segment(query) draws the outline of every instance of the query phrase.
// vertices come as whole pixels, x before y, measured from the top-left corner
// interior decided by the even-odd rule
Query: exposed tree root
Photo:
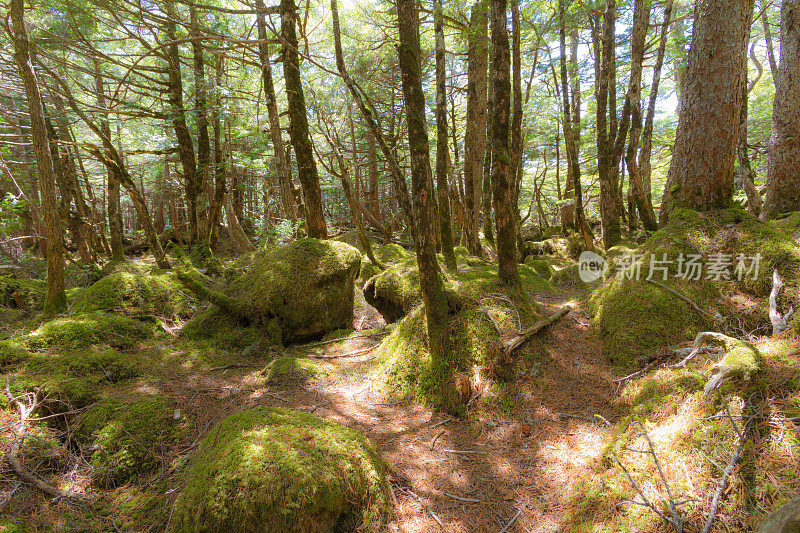
[[[787,313],[781,314],[778,304],[778,299],[784,288],[784,283],[776,267],[773,272],[773,286],[769,298],[769,315],[773,330],[772,335],[776,336],[787,330],[789,322],[794,313],[794,309],[791,305]]]

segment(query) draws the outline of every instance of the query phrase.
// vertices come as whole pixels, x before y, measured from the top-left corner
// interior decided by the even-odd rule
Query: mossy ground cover
[[[776,267],[786,281],[787,289],[782,303],[797,306],[800,299],[798,284],[800,277],[800,251],[795,242],[769,224],[759,221],[737,207],[720,211],[702,214],[688,210],[678,210],[671,214],[668,225],[654,233],[636,252],[645,258],[638,280],[635,269],[629,269],[629,275],[619,275],[616,269],[627,250],[614,251],[607,279],[595,292],[590,301],[595,323],[606,344],[606,352],[612,362],[624,367],[633,365],[639,356],[651,354],[654,350],[687,343],[700,331],[710,329],[738,336],[752,333],[769,324],[767,299],[772,285],[772,272]],[[686,258],[695,253],[708,265],[719,253],[734,259],[728,269],[730,280],[707,279],[707,270],[703,270],[700,280],[678,279],[678,257]],[[688,302],[662,286],[647,282],[651,254],[669,260],[667,280],[663,280],[663,273],[657,270],[653,279],[679,293],[703,310],[698,311]],[[744,271],[740,281],[735,271],[736,259],[740,254],[745,257],[744,266],[748,269],[753,263],[751,258],[760,255],[758,271]]]
[[[451,375],[440,376],[432,363],[428,349],[424,307],[417,294],[410,309],[394,330],[381,344],[376,351],[377,373],[382,379],[385,391],[397,396],[409,396],[434,408],[452,411],[458,409],[446,386],[458,372],[471,373],[474,366],[491,368],[501,337],[531,324],[540,313],[529,295],[534,292],[552,291],[552,286],[533,268],[526,265],[519,265],[520,286],[507,286],[498,280],[496,267],[476,258],[471,258],[461,251],[456,254],[459,262],[457,271],[448,271],[446,287],[449,300],[457,303],[446,333],[446,351]],[[413,280],[419,278],[414,266],[399,264],[389,273],[403,293],[412,293]],[[536,345],[535,339],[522,352]]]
[[[746,383],[729,384],[707,398],[703,393],[704,384],[721,354],[704,356],[682,369],[663,368],[627,381],[616,401],[621,417],[614,427],[615,439],[596,464],[594,478],[577,488],[577,496],[564,525],[572,532],[614,532],[636,528],[643,531],[669,530],[653,511],[639,505],[621,503],[626,500],[641,499],[617,461],[622,463],[649,499],[667,513],[667,493],[651,455],[634,451],[650,449],[641,431],[646,430],[655,445],[655,450],[675,501],[690,500],[678,507],[686,522],[686,530],[701,529],[707,514],[708,495],[714,491],[721,472],[717,465],[726,466],[738,444],[738,434],[727,415],[729,411],[741,431],[745,428],[743,421],[755,415],[746,434],[748,440],[737,468],[733,472],[717,513],[716,527],[733,531],[750,531],[769,514],[791,499],[800,487],[800,474],[795,457],[800,438],[796,425],[786,420],[792,413],[792,401],[800,384],[800,362],[796,353],[797,341],[768,341],[757,345],[766,360],[766,367],[759,377]]]
[[[369,441],[355,431],[304,413],[287,409],[256,408],[227,417],[208,433],[190,470],[185,488],[175,504],[170,531],[177,532],[218,531],[321,532],[356,529],[377,530],[388,511],[389,497],[386,467]]]

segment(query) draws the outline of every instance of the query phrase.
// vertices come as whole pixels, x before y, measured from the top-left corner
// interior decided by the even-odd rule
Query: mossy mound
[[[389,491],[386,467],[369,441],[357,432],[302,412],[286,409],[257,407],[228,417],[211,430],[203,442],[189,473],[185,489],[176,501],[169,532],[251,531],[268,532],[319,532],[365,530],[378,530],[389,508]]]
[[[536,258],[532,256],[525,259],[525,264],[531,268],[540,276],[544,279],[549,279],[554,274],[555,270],[549,260],[544,258]]]
[[[241,349],[246,346],[252,345],[263,338],[269,343],[276,344],[280,342],[280,331],[274,331],[271,336],[251,325],[244,325],[233,317],[216,307],[212,306],[200,313],[185,324],[182,330],[182,335],[193,340],[199,340],[210,341],[216,346],[223,349]]]
[[[669,516],[666,504],[667,494],[652,456],[635,450],[650,450],[643,429],[652,440],[658,460],[676,502],[684,501],[677,509],[685,519],[685,531],[700,531],[707,517],[709,501],[703,497],[716,491],[720,475],[739,443],[737,429],[744,432],[748,441],[730,478],[715,519],[715,528],[724,531],[750,531],[770,513],[795,496],[792,488],[800,474],[794,451],[800,443],[800,433],[790,424],[775,422],[789,415],[787,398],[795,395],[800,372],[800,360],[782,360],[774,355],[769,347],[757,346],[764,354],[766,366],[759,378],[746,383],[731,382],[720,389],[720,395],[704,396],[704,385],[714,369],[726,359],[718,354],[699,357],[685,368],[673,369],[666,366],[626,382],[616,401],[621,418],[613,427],[613,441],[595,465],[591,479],[575,487],[576,498],[562,526],[568,531],[609,533],[636,529],[640,531],[666,531],[664,523],[651,509],[623,502],[642,499],[617,461],[622,463],[649,499]],[[737,428],[733,427],[727,413],[736,421]]]
[[[26,311],[38,310],[42,308],[45,298],[47,289],[46,282],[39,280],[32,280],[21,278],[17,278],[6,276],[0,276],[0,307],[24,309]]]
[[[222,287],[221,292],[234,308],[238,318],[265,330],[278,329],[283,343],[315,336],[349,324],[353,315],[353,289],[361,261],[361,254],[352,246],[337,241],[306,238],[269,250],[261,250],[238,260],[230,271],[237,273]]]
[[[800,250],[795,243],[770,225],[756,219],[741,209],[733,208],[704,214],[688,210],[675,210],[666,226],[653,234],[636,252],[644,258],[637,278],[636,268],[628,266],[624,258],[629,250],[614,250],[606,280],[594,293],[590,301],[595,323],[606,343],[605,350],[612,362],[625,366],[633,364],[637,356],[692,340],[699,331],[712,330],[739,336],[769,324],[767,298],[772,286],[772,270],[778,267],[786,284],[785,298],[797,308],[800,301]],[[681,254],[686,260],[693,254],[705,265],[699,280],[688,280],[677,277]],[[707,279],[706,267],[722,255],[730,258],[729,280]],[[658,284],[646,281],[652,254],[659,261],[665,257],[672,263],[663,265],[667,270],[667,280],[661,271],[655,271],[653,278]],[[742,276],[738,279],[736,258],[741,254],[744,258]],[[748,270],[756,254],[760,254],[758,273]],[[682,295],[703,310],[698,311],[688,302],[669,289]],[[627,266],[627,274],[621,276],[619,270]]]
[[[44,350],[53,349],[61,351],[82,349],[92,345],[104,345],[120,349],[126,349],[134,346],[144,339],[153,336],[158,327],[153,320],[139,320],[120,315],[98,311],[76,314],[47,321],[20,341],[28,348],[34,350]]]
[[[478,262],[470,269],[461,268],[446,285],[450,300],[458,302],[458,307],[451,306],[452,315],[446,333],[445,350],[448,361],[447,375],[442,375],[432,362],[428,348],[426,323],[423,303],[414,307],[376,349],[375,356],[378,363],[375,372],[384,385],[384,392],[396,396],[409,396],[434,408],[457,413],[462,399],[454,397],[452,388],[446,386],[460,372],[470,372],[475,365],[491,370],[498,355],[498,346],[502,336],[532,323],[538,316],[538,310],[529,297],[528,292],[552,291],[552,287],[531,268],[525,265],[518,266],[522,285],[518,287],[510,287],[500,282],[495,267]],[[534,338],[515,354],[524,356],[537,352],[538,344]]]
[[[177,279],[172,271],[159,271],[149,274],[144,274],[120,271],[108,275],[87,288],[78,298],[73,308],[74,312],[110,311],[132,315],[149,314],[173,320],[191,316],[195,311],[195,299]]]
[[[138,395],[133,397],[119,398],[111,397],[103,400],[93,407],[82,417],[76,439],[82,444],[88,445],[91,450],[90,464],[93,468],[92,475],[95,482],[104,487],[118,486],[137,479],[141,475],[148,475],[159,465],[164,446],[178,438],[180,425],[173,417],[173,405],[164,397]]]
[[[421,297],[419,272],[415,258],[409,257],[398,262],[371,278],[365,283],[363,291],[366,301],[378,310],[387,323],[395,322],[404,316],[419,303]]]
[[[392,243],[386,245],[374,248],[373,251],[376,259],[385,266],[388,266],[411,257],[411,253],[406,250],[399,245]],[[381,272],[364,254],[361,263],[361,268],[357,282],[359,287],[363,287],[366,282],[372,277]]]

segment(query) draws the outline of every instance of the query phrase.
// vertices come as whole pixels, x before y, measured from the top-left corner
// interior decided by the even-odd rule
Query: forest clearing
[[[598,0],[352,1],[175,0],[6,0],[0,58],[0,532],[703,532],[800,533],[800,295],[800,7],[797,0]]]

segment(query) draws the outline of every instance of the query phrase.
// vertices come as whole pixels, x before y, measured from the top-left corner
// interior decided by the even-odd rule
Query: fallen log
[[[542,329],[552,324],[570,312],[574,307],[567,305],[556,312],[536,322],[531,326],[503,343],[503,350],[506,354],[510,354],[514,350],[525,342],[531,337]]]

